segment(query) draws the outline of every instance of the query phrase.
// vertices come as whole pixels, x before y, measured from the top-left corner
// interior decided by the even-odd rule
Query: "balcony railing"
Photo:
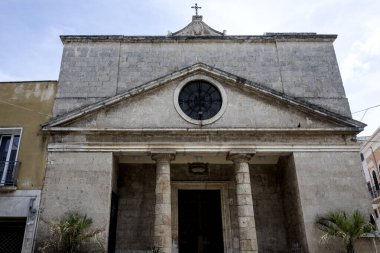
[[[7,186],[16,186],[17,184],[18,169],[20,164],[20,162],[18,161],[0,161],[0,187]]]
[[[374,199],[380,196],[380,189],[375,187],[376,186],[372,187],[369,189],[369,190],[373,199]]]

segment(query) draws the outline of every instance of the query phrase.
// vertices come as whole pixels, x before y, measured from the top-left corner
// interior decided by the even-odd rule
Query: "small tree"
[[[103,230],[102,229],[88,230],[92,224],[92,219],[87,217],[86,215],[82,215],[77,212],[70,212],[62,219],[58,221],[45,221],[50,226],[51,232],[51,237],[45,241],[39,249],[40,252],[45,253],[76,253],[81,252],[82,245],[87,241],[91,239],[96,239],[99,246],[103,249],[103,244],[99,241],[97,237]]]
[[[368,233],[374,232],[375,230],[374,226],[369,222],[365,218],[358,210],[355,210],[351,216],[349,216],[343,211],[336,211],[327,213],[325,216],[318,217],[316,221],[318,228],[326,233],[321,237],[321,242],[327,242],[330,238],[335,237],[342,239],[346,249],[347,253],[355,253],[354,245],[355,241],[359,238],[363,236]]]

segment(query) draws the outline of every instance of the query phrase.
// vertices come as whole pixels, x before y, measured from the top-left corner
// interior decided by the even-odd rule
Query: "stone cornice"
[[[120,133],[127,134],[159,134],[159,133],[168,135],[185,134],[183,133],[196,135],[199,134],[234,134],[232,133],[241,134],[273,133],[284,134],[323,134],[353,134],[358,131],[350,127],[324,128],[192,128],[194,129],[188,128],[132,128],[128,129],[122,128],[92,128],[70,127],[53,127],[51,128],[44,128],[43,131],[51,134],[58,133],[64,133],[93,134],[98,134],[102,133],[111,134],[116,134]]]
[[[61,35],[60,37],[63,44],[76,43],[105,42],[130,43],[157,43],[200,42],[228,42],[265,43],[286,41],[315,42],[334,42],[338,35],[330,34],[302,33],[267,33],[263,35],[241,35],[205,36],[207,35],[199,36],[135,36],[113,35]]]
[[[2,81],[1,80],[0,85],[3,84],[27,84],[31,83],[35,84],[42,83],[58,83],[58,81],[56,80],[34,80],[30,81]]]
[[[272,154],[298,152],[359,152],[360,148],[359,145],[322,145],[324,144],[316,145],[312,144],[294,145],[277,144],[267,145],[234,143],[229,144],[223,143],[201,143],[193,144],[187,143],[183,144],[179,143],[173,144],[167,144],[159,143],[155,144],[151,143],[142,143],[138,144],[134,143],[121,145],[100,145],[74,144],[52,143],[48,145],[48,152],[104,152],[127,153],[133,153],[138,154],[151,155],[153,150],[162,149],[169,149],[177,154],[203,153],[208,154],[227,154],[233,150],[240,149],[244,149],[255,150],[256,154]]]

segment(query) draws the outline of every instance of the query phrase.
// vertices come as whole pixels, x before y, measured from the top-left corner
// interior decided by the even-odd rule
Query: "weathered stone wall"
[[[281,187],[281,176],[282,170],[276,165],[250,165],[250,172],[252,191],[252,195],[258,243],[258,252],[271,252],[282,253],[289,252],[287,242],[287,233],[285,229],[284,222],[285,221],[282,196],[283,190]]]
[[[147,252],[153,245],[154,208],[155,202],[155,182],[156,171],[155,164],[120,164],[119,169],[118,188],[119,200],[116,239],[116,252],[130,253],[135,252]]]
[[[358,240],[355,244],[355,248],[356,252],[363,253],[374,252],[378,252],[380,248],[380,242],[378,238],[370,237],[366,237],[368,238],[362,238]]]
[[[107,248],[110,214],[112,179],[113,158],[112,153],[80,152],[75,153],[67,152],[50,152],[48,155],[48,161],[44,187],[42,192],[40,210],[42,220],[49,221],[61,219],[64,214],[71,211],[77,211],[80,213],[85,214],[93,220],[92,228],[100,228],[105,230],[99,238],[105,242],[105,248]],[[38,241],[41,242],[48,234],[48,228],[45,222],[39,221]],[[95,252],[100,249],[94,244],[91,252]]]
[[[287,156],[279,158],[279,167],[282,171],[281,182],[283,199],[283,203],[285,218],[284,224],[287,232],[288,244],[290,249],[301,249],[305,251],[307,248],[307,242],[305,236],[305,229],[304,227],[302,210],[299,193],[297,176],[295,168],[293,156]]]
[[[259,42],[232,40],[187,41],[177,42],[176,40],[164,42],[157,42],[152,38],[131,43],[123,42],[100,42],[84,43],[74,42],[65,44],[62,61],[57,99],[54,110],[55,116],[72,109],[127,90],[196,63],[201,62],[242,77],[252,81],[258,82],[271,88],[322,106],[330,110],[346,115],[350,115],[348,104],[343,87],[332,43],[331,41],[298,41],[294,40],[284,41]]]
[[[341,209],[347,212],[351,212],[356,209],[360,210],[364,214],[370,213],[370,203],[361,169],[358,153],[354,152],[294,152],[294,162],[298,181],[298,185],[305,229],[306,238],[309,250],[309,252],[332,252],[335,246],[331,244],[329,248],[322,246],[319,242],[322,232],[317,229],[315,225],[315,220],[318,215],[322,215],[330,211]],[[359,249],[358,252],[365,252],[367,251]]]

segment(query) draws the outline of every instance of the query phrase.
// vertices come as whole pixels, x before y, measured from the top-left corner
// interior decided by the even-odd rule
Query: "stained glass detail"
[[[213,85],[205,81],[201,80],[197,80],[188,83],[184,86],[180,92],[178,100],[179,105],[183,112],[188,116],[193,119],[198,120],[206,120],[211,118],[217,114],[220,110],[222,105],[222,97],[220,91]]]

